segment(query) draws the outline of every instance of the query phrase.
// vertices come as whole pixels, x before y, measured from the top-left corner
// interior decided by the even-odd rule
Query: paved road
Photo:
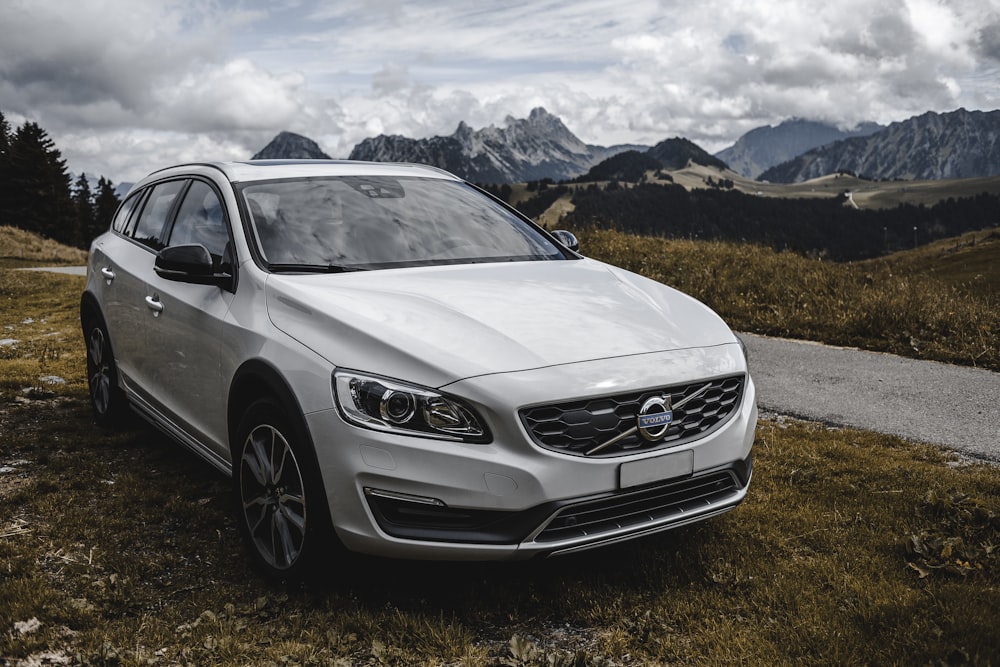
[[[20,269],[27,271],[40,271],[73,275],[79,275],[86,276],[86,266],[63,266],[61,267],[41,267]]]
[[[912,440],[947,446],[973,457],[1000,461],[1000,374],[984,370],[909,359],[892,355],[740,333],[749,350],[751,372],[758,389],[758,405],[766,411],[838,425],[856,427],[900,436]]]

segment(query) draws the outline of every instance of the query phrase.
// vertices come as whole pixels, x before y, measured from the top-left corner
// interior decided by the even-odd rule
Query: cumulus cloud
[[[125,0],[7,0],[4,12],[4,39],[0,41],[0,110],[11,119],[33,119],[50,131],[72,168],[130,179],[172,160],[249,157],[282,129],[311,136],[331,155],[346,156],[357,142],[379,132],[417,137],[452,133],[461,120],[475,127],[503,123],[508,114],[523,118],[534,106],[546,107],[589,143],[655,143],[671,136],[686,136],[709,150],[721,149],[751,128],[797,116],[850,126],[865,120],[892,122],[929,110],[1000,107],[1000,0],[839,0],[750,0],[736,4],[728,0],[634,0],[626,5],[610,0],[457,3],[453,0],[374,0],[361,4],[300,0],[283,4],[251,0],[172,0],[160,4]]]
[[[211,131],[241,129],[261,129],[281,127],[291,124],[303,105],[297,96],[304,81],[303,74],[293,72],[276,75],[259,68],[249,60],[238,59],[217,65],[205,65],[184,73],[169,85],[153,92],[154,106],[150,114],[162,128],[180,127],[193,131]]]

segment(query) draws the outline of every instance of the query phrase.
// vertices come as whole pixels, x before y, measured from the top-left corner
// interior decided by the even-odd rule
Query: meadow
[[[754,478],[746,503],[724,516],[641,540],[563,558],[519,563],[469,564],[398,562],[353,555],[331,563],[325,577],[292,588],[267,584],[251,569],[231,515],[228,479],[139,422],[114,432],[96,428],[87,407],[83,344],[76,312],[84,278],[19,271],[8,258],[0,270],[0,633],[0,665],[661,665],[1000,664],[996,618],[1000,603],[1000,468],[893,437],[775,417],[759,423]],[[739,329],[870,346],[997,368],[995,295],[975,295],[899,266],[837,266],[754,248],[636,239],[605,232],[580,234],[584,252],[639,270],[707,300]],[[983,327],[968,339],[943,325],[950,317],[962,327]],[[932,288],[933,308],[918,305]],[[862,315],[850,306],[856,302],[871,309]],[[917,343],[894,334],[897,326]],[[904,285],[879,286],[894,277]]]

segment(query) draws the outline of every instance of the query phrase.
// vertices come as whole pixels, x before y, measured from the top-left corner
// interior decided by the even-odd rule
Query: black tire
[[[258,568],[270,580],[291,583],[300,581],[312,574],[320,557],[335,546],[322,482],[307,437],[285,413],[278,403],[270,399],[262,399],[255,402],[246,410],[238,428],[233,449],[233,490],[241,534]]]
[[[81,318],[86,351],[87,376],[90,402],[96,423],[103,427],[115,427],[123,425],[128,412],[127,400],[118,383],[118,372],[107,328],[101,316],[88,308]]]

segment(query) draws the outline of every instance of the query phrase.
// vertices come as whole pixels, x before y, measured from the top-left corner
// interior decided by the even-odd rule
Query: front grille
[[[625,493],[568,507],[559,513],[534,540],[538,542],[551,542],[597,535],[616,530],[632,528],[680,517],[684,514],[707,508],[732,497],[739,489],[736,478],[731,472],[723,471],[638,491]]]
[[[699,395],[673,410],[673,420],[663,438],[651,443],[636,432],[590,455],[596,457],[621,456],[685,443],[708,434],[727,420],[739,408],[744,388],[744,376],[740,375],[676,386],[640,393],[634,393],[528,408],[520,412],[521,419],[534,441],[545,449],[587,457],[589,451],[635,427],[640,408],[650,398],[669,394],[673,405],[681,405],[687,396]],[[698,394],[707,384],[708,388]]]

